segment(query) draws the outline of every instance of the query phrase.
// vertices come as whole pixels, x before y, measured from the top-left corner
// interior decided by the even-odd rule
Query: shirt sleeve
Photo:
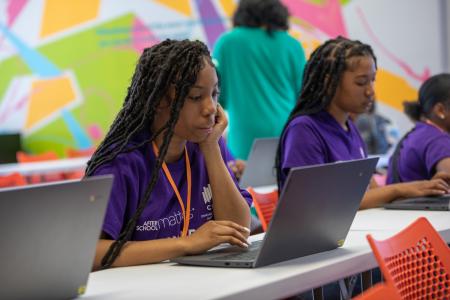
[[[446,135],[442,135],[432,140],[426,148],[425,153],[425,162],[428,172],[432,177],[436,171],[436,165],[442,160],[450,157],[450,136]]]
[[[282,144],[282,151],[281,171],[286,178],[291,168],[296,167],[321,164],[325,163],[325,150],[322,144],[322,142],[318,135],[310,125],[303,123],[296,123],[288,126],[285,132]]]
[[[230,175],[241,194],[242,195],[249,206],[249,208],[252,204],[252,198],[250,194],[247,190],[243,189],[241,189],[233,173],[229,167],[227,162],[234,159],[229,150],[223,138],[220,138],[219,143],[223,159]]]

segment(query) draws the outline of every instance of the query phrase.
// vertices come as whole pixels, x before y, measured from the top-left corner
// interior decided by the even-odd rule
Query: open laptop
[[[387,209],[412,210],[422,210],[445,211],[450,211],[450,194],[449,194],[438,197],[423,197],[403,199],[396,200],[390,203],[385,204],[384,207]]]
[[[73,298],[84,292],[87,280],[92,267],[96,246],[100,233],[112,183],[112,176],[91,177],[80,181],[69,181],[0,190],[0,235],[1,239],[0,256],[0,276],[1,280],[0,299],[66,299]]]
[[[254,140],[252,146],[248,159],[246,163],[246,167],[240,180],[239,184],[242,188],[246,188],[250,186],[254,187],[261,186],[276,185],[276,175],[274,167],[275,156],[278,145],[279,138],[262,138]]]
[[[16,153],[21,150],[21,137],[19,133],[0,133],[0,164],[7,163],[13,163],[17,162],[16,157]]]
[[[376,166],[378,158],[363,159],[313,166],[295,168],[291,169],[266,233],[262,241],[253,242],[247,250],[232,246],[221,249],[213,250],[201,255],[181,257],[171,260],[182,264],[207,266],[251,268],[259,267],[333,249],[342,246]]]

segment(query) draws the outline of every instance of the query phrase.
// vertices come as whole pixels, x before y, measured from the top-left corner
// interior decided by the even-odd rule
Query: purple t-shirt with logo
[[[281,184],[283,185],[290,169],[294,167],[322,164],[364,158],[367,156],[364,143],[356,127],[350,119],[347,122],[348,131],[344,130],[334,118],[326,111],[322,111],[316,114],[299,116],[290,121],[282,137],[281,166]]]
[[[151,173],[156,162],[155,154],[150,143],[131,152],[118,155],[113,161],[101,166],[96,170],[94,175],[109,174],[114,174],[114,182],[102,230],[113,239],[117,239],[122,229],[130,219],[138,207],[138,203],[144,194],[150,180]],[[154,188],[147,205],[138,220],[131,241],[149,240],[180,236],[183,226],[183,215],[180,205],[172,187],[161,168],[158,180]],[[192,177],[191,206],[189,233],[194,231],[209,220],[213,220],[212,197],[205,161],[198,144],[187,142],[186,146],[191,166]],[[178,161],[167,165],[186,207],[187,193],[187,183],[185,157],[184,156]],[[224,161],[229,161],[229,153],[224,141],[220,139],[219,144]],[[250,194],[245,190],[240,189],[241,194],[250,206],[252,201]],[[239,187],[230,169],[229,172],[238,188]]]
[[[403,141],[399,156],[397,168],[399,177],[402,182],[406,182],[418,180],[428,180],[434,176],[437,163],[443,159],[450,157],[450,135],[432,125],[422,122],[418,122],[413,130]],[[389,163],[387,182],[388,184],[393,183],[392,164],[392,156]]]

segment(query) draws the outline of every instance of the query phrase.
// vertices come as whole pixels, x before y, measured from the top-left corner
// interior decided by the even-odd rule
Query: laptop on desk
[[[291,169],[267,231],[262,241],[253,242],[247,251],[237,247],[229,247],[210,251],[202,255],[186,256],[171,260],[181,264],[207,266],[249,268],[260,267],[312,254],[335,249],[343,244],[359,206],[374,171],[378,157],[321,165],[295,168]]]
[[[261,138],[254,140],[248,159],[246,163],[246,167],[240,180],[239,184],[242,188],[263,186],[276,185],[276,175],[274,167],[274,164],[279,138]]]
[[[385,204],[384,207],[387,209],[410,210],[422,210],[445,211],[450,211],[450,194],[449,194],[438,197],[423,197],[403,199],[396,200],[390,203]]]
[[[112,175],[88,178],[80,181],[69,181],[15,188],[4,189],[0,190],[0,235],[1,239],[0,256],[0,276],[1,280],[0,299],[67,299],[76,297],[84,292],[87,280],[92,267],[97,242],[99,238],[112,183]]]

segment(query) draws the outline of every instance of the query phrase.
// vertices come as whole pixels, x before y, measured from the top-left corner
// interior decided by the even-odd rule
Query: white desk
[[[377,266],[365,236],[371,230],[375,239],[384,239],[393,235],[412,221],[422,215],[426,217],[441,230],[441,234],[448,243],[450,239],[450,212],[426,212],[420,211],[398,212],[393,219],[394,212],[381,209],[375,209],[366,211],[359,212],[345,243],[342,248],[297,259],[257,269],[237,269],[215,268],[181,266],[173,263],[164,263],[135,267],[120,268],[91,273],[88,283],[87,292],[81,299],[141,299],[145,298],[166,299],[269,299],[285,297],[308,290],[345,277],[368,270]],[[369,227],[376,228],[373,231]]]
[[[0,175],[5,175],[17,172],[25,176],[35,174],[55,173],[60,172],[80,170],[84,169],[90,157],[84,157],[82,158],[77,158],[63,159],[48,161],[37,162],[23,163],[0,164]]]

